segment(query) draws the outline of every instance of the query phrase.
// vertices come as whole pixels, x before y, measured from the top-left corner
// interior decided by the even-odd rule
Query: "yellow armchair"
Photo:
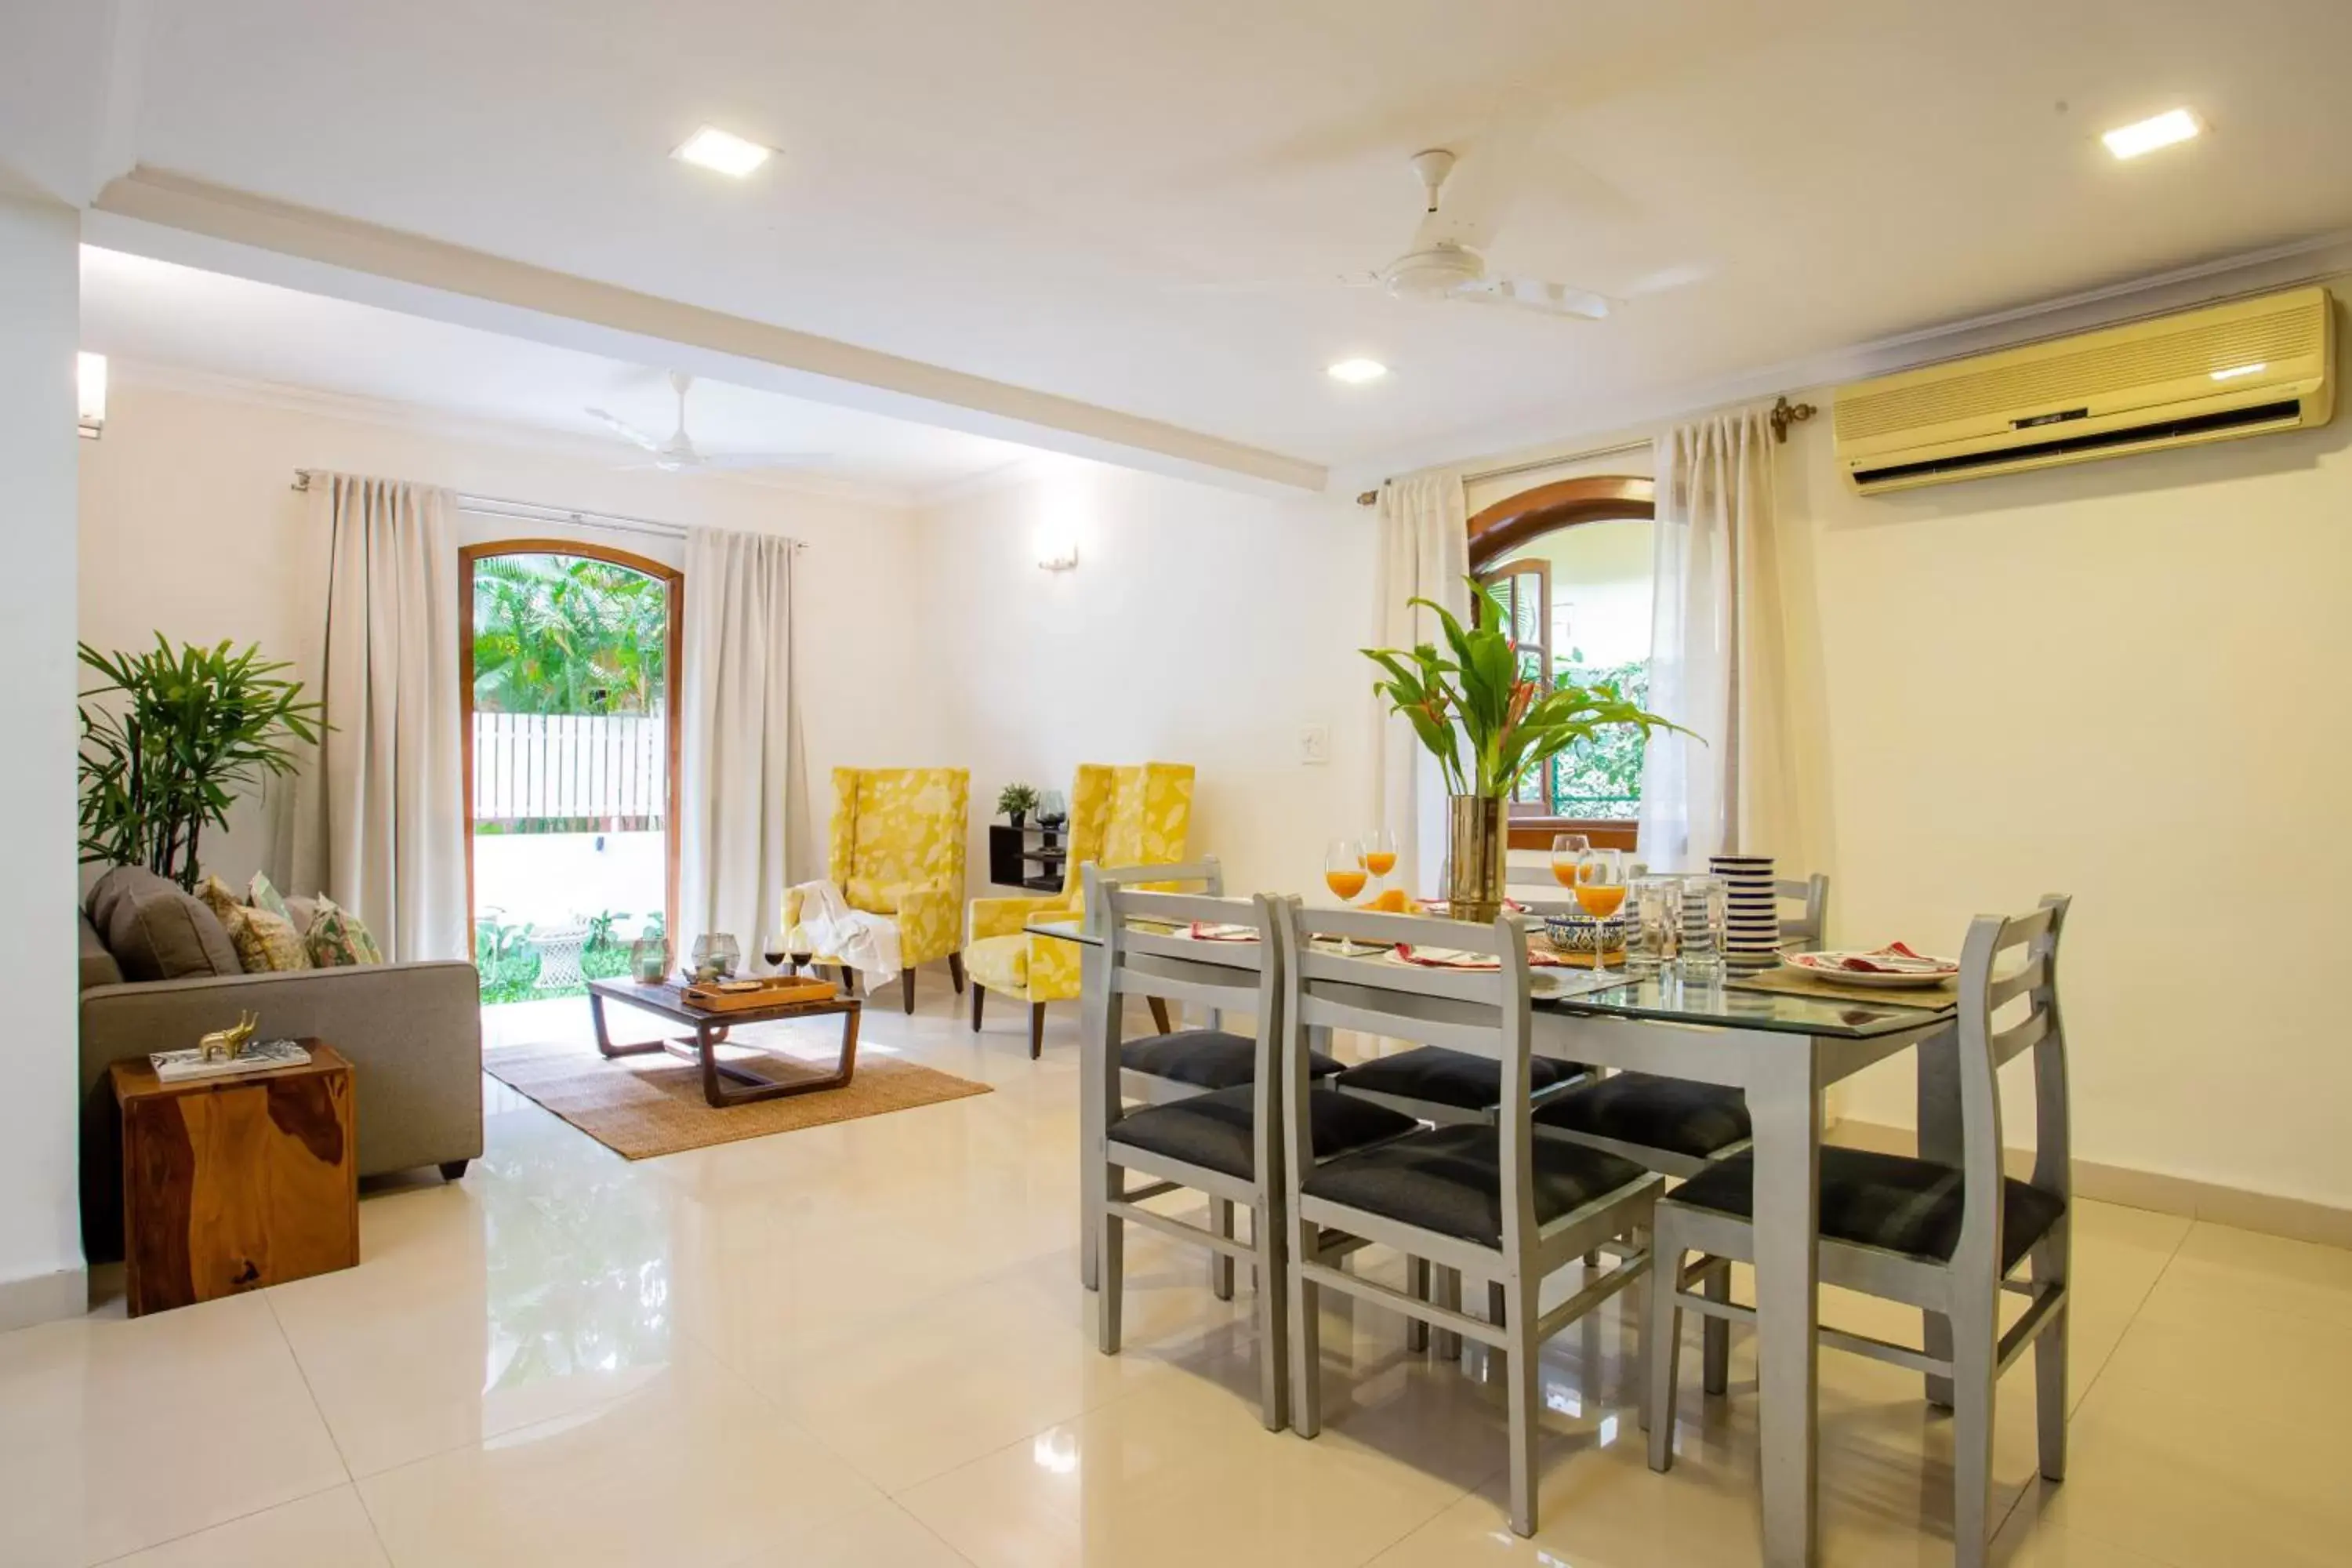
[[[958,992],[964,988],[961,907],[964,890],[969,773],[962,769],[835,769],[834,774],[835,803],[828,836],[827,875],[853,908],[895,919],[900,941],[905,1011],[914,1011],[916,965],[945,957]],[[788,892],[784,917],[789,926],[800,923],[800,899]],[[837,955],[818,954],[818,962],[838,963]]]
[[[1191,765],[1155,763],[1124,767],[1081,763],[1071,789],[1064,888],[1059,893],[975,899],[969,908],[970,943],[966,955],[972,983],[972,1029],[981,1029],[985,994],[992,992],[1030,1005],[1032,1058],[1041,1054],[1045,1005],[1079,995],[1079,952],[1071,942],[1027,935],[1022,928],[1031,920],[1083,919],[1081,868],[1087,863],[1118,867],[1178,863],[1185,858],[1194,771]]]

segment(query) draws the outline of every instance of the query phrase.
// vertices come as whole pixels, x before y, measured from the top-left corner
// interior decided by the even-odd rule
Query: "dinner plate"
[[[1829,950],[1787,955],[1781,961],[1788,966],[1823,980],[1864,988],[1923,988],[1937,985],[1958,977],[1958,964],[1951,960],[1921,954],[1923,960],[1949,967],[1906,972],[1865,972],[1842,968],[1838,961],[1850,956],[1874,958],[1878,954],[1844,950]]]

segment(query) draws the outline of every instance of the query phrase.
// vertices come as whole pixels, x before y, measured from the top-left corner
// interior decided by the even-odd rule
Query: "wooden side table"
[[[312,1058],[307,1066],[163,1084],[144,1058],[115,1062],[110,1071],[121,1118],[125,1252],[131,1317],[352,1267],[358,1262],[354,1074],[349,1062],[320,1040],[305,1039]]]

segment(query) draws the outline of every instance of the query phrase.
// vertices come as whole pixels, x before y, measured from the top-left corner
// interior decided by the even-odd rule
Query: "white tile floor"
[[[1200,1257],[1141,1234],[1130,1239],[1128,1353],[1098,1357],[1075,1272],[1075,1009],[1058,1008],[1045,1062],[1029,1063],[1018,1009],[975,1041],[929,974],[920,1016],[875,1007],[865,1043],[994,1083],[994,1095],[630,1165],[505,1090],[492,1089],[489,1152],[459,1186],[424,1182],[365,1200],[359,1269],[133,1322],[111,1310],[0,1337],[0,1563],[336,1568],[631,1563],[754,1568],[1046,1568],[1053,1564],[1682,1567],[1755,1562],[1754,1362],[1739,1338],[1727,1402],[1685,1394],[1674,1473],[1647,1471],[1633,1408],[1632,1340],[1617,1316],[1549,1347],[1542,1534],[1521,1542],[1504,1525],[1499,1390],[1405,1352],[1393,1319],[1334,1311],[1325,1327],[1328,1429],[1312,1444],[1260,1428],[1247,1305],[1213,1302]],[[2352,1531],[2343,1411],[2352,1400],[2352,1254],[2099,1205],[2080,1210],[2072,1471],[2063,1487],[2034,1480],[2030,1376],[2012,1376],[2000,1408],[2001,1562],[2040,1568],[2343,1563]],[[1831,1565],[1949,1562],[1948,1431],[1895,1368],[1823,1354],[1823,1555]],[[1882,1307],[1840,1296],[1832,1321],[1900,1332]],[[528,1026],[584,1028],[584,1005],[566,1004]]]

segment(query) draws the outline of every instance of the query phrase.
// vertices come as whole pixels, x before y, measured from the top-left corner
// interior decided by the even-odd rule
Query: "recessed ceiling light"
[[[772,149],[707,124],[699,128],[672,153],[678,160],[738,178],[748,176],[769,159]]]
[[[2103,132],[2102,140],[2116,159],[2129,159],[2197,136],[2201,130],[2197,119],[2186,109],[2175,109],[2137,122]]]
[[[1326,373],[1334,379],[1349,384],[1363,384],[1377,380],[1388,374],[1388,368],[1381,363],[1367,358],[1359,357],[1343,360],[1328,366]]]

